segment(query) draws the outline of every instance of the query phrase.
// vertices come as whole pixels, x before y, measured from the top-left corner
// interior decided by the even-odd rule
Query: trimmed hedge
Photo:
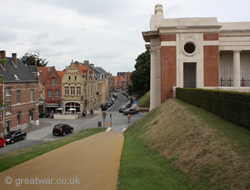
[[[200,107],[223,118],[224,119],[234,123],[237,125],[241,126],[250,130],[250,93],[240,92],[227,91],[217,90],[194,89],[182,88],[176,88],[176,97],[181,100],[193,105]]]

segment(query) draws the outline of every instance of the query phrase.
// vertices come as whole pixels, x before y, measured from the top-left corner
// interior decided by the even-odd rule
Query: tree
[[[37,65],[39,67],[45,67],[48,63],[47,59],[40,58],[40,52],[38,51],[34,52],[29,52],[25,53],[23,57],[20,58],[20,59],[24,64],[31,65]]]
[[[150,89],[150,53],[151,52],[147,51],[138,56],[136,60],[135,68],[136,70],[131,73],[131,77],[130,77],[132,84],[133,85],[129,86],[129,94],[133,94],[137,96],[138,99],[140,97],[147,93]]]

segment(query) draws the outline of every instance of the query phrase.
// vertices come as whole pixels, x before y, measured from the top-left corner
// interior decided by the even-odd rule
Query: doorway
[[[194,62],[188,62],[184,63],[184,88],[196,88],[196,63]]]

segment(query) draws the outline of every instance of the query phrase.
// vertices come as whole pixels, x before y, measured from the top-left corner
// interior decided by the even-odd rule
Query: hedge
[[[217,90],[194,89],[184,88],[176,88],[176,98],[180,99],[183,101],[201,108],[214,114],[224,119],[234,123],[237,125],[241,126],[250,130],[250,93],[241,92],[237,92]]]

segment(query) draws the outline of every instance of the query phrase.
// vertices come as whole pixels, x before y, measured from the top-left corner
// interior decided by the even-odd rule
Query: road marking
[[[33,141],[43,141],[48,142],[56,140],[54,139],[46,138],[38,137],[27,137],[26,140]]]

